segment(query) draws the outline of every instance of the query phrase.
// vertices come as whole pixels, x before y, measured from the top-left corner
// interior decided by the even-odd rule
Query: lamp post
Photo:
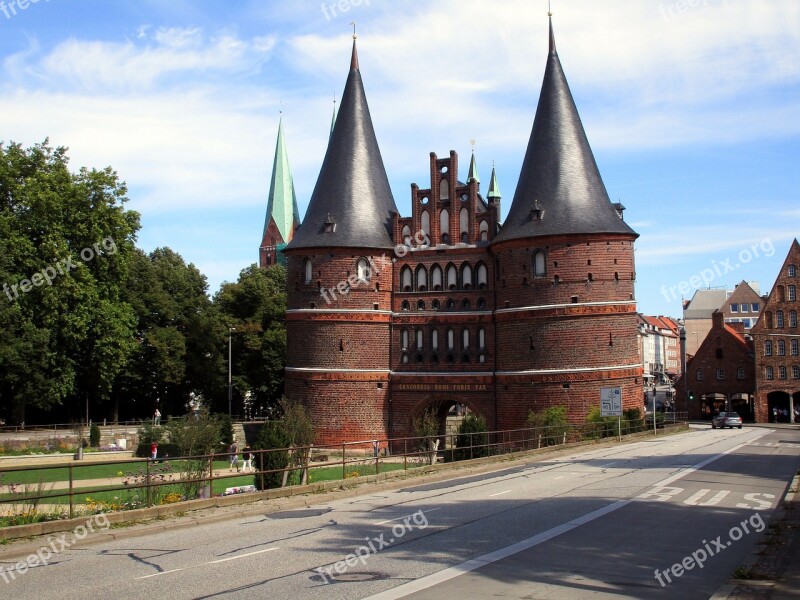
[[[232,417],[232,334],[235,330],[235,327],[229,327],[229,354],[228,359],[229,364],[228,377],[228,399],[229,417]]]
[[[686,406],[687,414],[689,409],[688,404],[688,395],[687,391],[688,383],[688,377],[686,371],[686,332],[685,325],[681,325],[679,330],[681,347],[681,370],[683,382],[683,398]]]

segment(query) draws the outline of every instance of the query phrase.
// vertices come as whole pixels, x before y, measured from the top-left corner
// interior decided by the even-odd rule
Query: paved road
[[[303,509],[98,544],[63,548],[73,537],[54,541],[55,552],[46,566],[36,566],[25,573],[0,571],[0,588],[14,599],[35,598],[237,598],[303,599],[408,598],[708,598],[744,560],[759,538],[758,530],[785,491],[800,462],[800,431],[747,428],[740,430],[695,430],[684,434],[601,449],[583,451],[483,475],[365,495]],[[704,565],[684,572],[672,567],[693,554]]]

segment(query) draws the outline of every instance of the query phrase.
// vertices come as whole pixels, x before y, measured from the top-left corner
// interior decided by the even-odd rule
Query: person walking
[[[161,418],[161,414],[160,410],[156,407],[154,414],[154,425],[158,426],[159,425],[160,425]]]
[[[243,465],[242,470],[243,472],[255,470],[253,464],[254,455],[251,448],[249,444],[244,447],[243,452]]]
[[[150,452],[151,454],[151,460],[156,460],[157,456],[158,448],[158,444],[154,440],[151,444]]]
[[[238,464],[238,446],[235,439],[229,447],[230,461],[230,470],[236,468],[237,472],[239,471]]]

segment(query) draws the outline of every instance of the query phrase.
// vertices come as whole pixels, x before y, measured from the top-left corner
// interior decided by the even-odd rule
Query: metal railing
[[[432,465],[440,461],[451,462],[616,438],[632,434],[655,433],[651,420],[622,421],[623,427],[620,432],[618,420],[605,420],[595,423],[468,433],[455,433],[421,437],[386,438],[343,443],[333,447],[307,446],[253,451],[253,485],[263,490],[286,485],[292,473],[299,472],[301,484],[317,469],[341,467],[341,479],[401,469],[405,470]],[[157,504],[164,488],[182,490],[181,499],[192,499],[189,495],[211,497],[215,482],[244,477],[238,470],[240,460],[237,456],[237,473],[223,474],[225,467],[214,462],[231,464],[229,452],[216,454],[147,459],[6,468],[0,471],[0,504],[35,506],[43,501],[68,497],[68,514],[71,519],[75,513],[76,497],[109,492],[126,492],[144,490],[141,507]],[[137,473],[128,472],[123,484],[79,487],[82,481],[91,481],[79,476],[82,469],[112,466],[121,467],[116,476],[100,478],[119,478],[123,470],[140,467]],[[8,483],[2,479],[13,479],[14,473],[45,471],[64,470],[67,476],[57,482],[68,485],[64,488],[46,490],[46,483],[24,485]],[[686,422],[685,413],[670,413],[670,418],[664,422],[663,427],[681,426]],[[275,463],[285,465],[269,469],[264,466]],[[30,493],[29,485],[37,485],[36,493]],[[184,468],[174,471],[170,470],[174,464]],[[338,453],[340,460],[329,460]],[[15,491],[22,486],[25,492]]]

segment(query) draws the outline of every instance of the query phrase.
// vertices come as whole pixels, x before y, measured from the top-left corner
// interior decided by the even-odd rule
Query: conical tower
[[[379,149],[364,91],[354,36],[350,69],[323,163],[304,219],[285,251],[288,261],[288,289],[286,395],[306,404],[316,425],[316,443],[323,444],[385,437],[387,430],[393,243],[392,236],[393,220],[397,211]]]
[[[538,412],[552,406],[566,406],[571,421],[582,421],[591,408],[599,406],[601,387],[620,387],[625,408],[641,408],[641,370],[636,333],[635,274],[633,244],[637,236],[609,200],[557,53],[551,19],[549,27],[549,52],[536,115],[509,215],[491,245],[499,273],[496,294],[497,337],[506,348],[497,352],[498,426],[517,426],[531,409]]]
[[[278,263],[286,265],[281,251],[292,238],[295,228],[299,225],[300,221],[293,180],[284,138],[282,118],[279,123],[265,222],[262,235],[262,240],[259,250],[259,264],[263,269]]]

